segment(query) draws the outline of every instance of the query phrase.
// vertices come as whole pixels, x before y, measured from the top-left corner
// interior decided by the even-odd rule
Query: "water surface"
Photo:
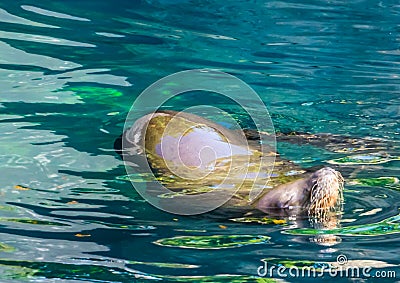
[[[398,184],[360,181],[346,185],[342,229],[327,232],[340,236],[341,242],[329,248],[310,241],[316,230],[298,229],[297,224],[276,219],[265,224],[236,222],[210,217],[183,217],[164,213],[147,204],[135,191],[126,179],[123,163],[113,150],[113,142],[121,133],[125,117],[132,103],[144,88],[166,75],[191,68],[213,68],[238,76],[258,92],[267,106],[278,131],[319,132],[386,139],[394,144],[399,141],[400,94],[400,6],[398,1],[353,1],[349,3],[337,1],[186,1],[24,1],[0,2],[0,129],[0,194],[0,276],[1,282],[91,282],[257,282],[257,269],[265,258],[278,264],[284,261],[299,264],[306,261],[333,263],[341,253],[357,263],[370,265],[376,270],[396,270],[400,276],[399,214],[400,190]],[[308,146],[295,146],[282,143],[277,147],[284,156],[306,166],[325,164],[329,160],[347,156]],[[398,177],[400,161],[393,160],[382,164],[361,165],[353,177],[359,179]],[[169,106],[180,110],[195,101],[219,107],[224,102],[199,96],[183,96]],[[400,155],[399,146],[386,149],[394,159]],[[328,281],[349,279],[326,277]],[[299,280],[285,277],[290,282]]]

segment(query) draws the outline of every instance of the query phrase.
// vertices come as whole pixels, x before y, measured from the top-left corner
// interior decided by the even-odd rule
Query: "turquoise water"
[[[155,81],[174,72],[195,68],[213,68],[235,75],[250,85],[259,93],[269,110],[277,130],[333,133],[358,137],[385,138],[393,146],[384,150],[394,158],[399,157],[400,79],[400,6],[398,1],[352,1],[348,3],[337,1],[185,1],[1,1],[0,6],[0,77],[1,83],[0,108],[0,194],[0,282],[257,282],[257,269],[265,258],[277,264],[287,261],[298,265],[305,261],[333,263],[341,253],[355,264],[368,265],[379,271],[396,270],[399,281],[400,227],[399,214],[400,186],[393,184],[358,182],[346,185],[344,211],[340,230],[326,231],[340,237],[340,242],[332,246],[320,245],[310,240],[315,233],[307,223],[275,220],[265,224],[236,222],[216,217],[185,217],[168,214],[154,208],[141,199],[126,179],[123,163],[113,150],[114,139],[121,134],[125,117],[132,103],[142,90]],[[328,160],[345,156],[309,146],[295,146],[282,143],[277,146],[283,155],[305,166],[324,164]],[[399,177],[399,160],[380,164],[359,166],[353,178]],[[184,96],[169,106],[175,109],[183,108],[196,101],[218,106],[223,102],[217,99]],[[327,281],[347,281],[351,279],[326,277]],[[285,282],[299,282],[298,278],[284,278]]]

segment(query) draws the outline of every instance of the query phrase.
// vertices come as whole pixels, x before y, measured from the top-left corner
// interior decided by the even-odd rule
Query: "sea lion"
[[[214,189],[216,184],[223,184],[223,187],[241,187],[223,207],[247,208],[254,208],[265,213],[271,213],[278,211],[283,211],[287,214],[304,212],[313,218],[324,219],[331,213],[339,210],[343,200],[343,178],[339,172],[329,167],[325,167],[310,173],[288,160],[281,159],[276,152],[269,152],[270,158],[260,151],[259,133],[253,131],[247,132],[245,136],[237,131],[233,131],[209,120],[190,113],[170,111],[160,111],[143,116],[137,120],[114,144],[126,161],[133,156],[144,156],[152,169],[167,188],[178,194],[195,194]],[[261,186],[265,191],[255,200],[249,203],[248,192],[255,186]],[[271,160],[275,160],[273,172],[269,172],[269,167]],[[137,159],[131,163],[137,166]],[[263,161],[259,162],[262,157]]]

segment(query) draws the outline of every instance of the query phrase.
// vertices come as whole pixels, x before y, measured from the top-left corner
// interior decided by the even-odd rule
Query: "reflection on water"
[[[306,262],[334,262],[339,253],[356,262],[365,262],[377,269],[399,267],[398,245],[399,227],[399,116],[400,110],[399,35],[398,22],[400,7],[396,1],[354,1],[350,3],[318,1],[279,1],[242,3],[235,1],[127,1],[85,1],[81,3],[58,1],[14,1],[0,4],[0,131],[0,195],[0,280],[41,282],[46,278],[61,282],[90,281],[125,282],[161,280],[168,282],[269,282],[266,278],[256,278],[261,259],[269,258],[277,264],[298,264]],[[350,149],[330,151],[316,145],[305,146],[281,142],[278,147],[283,156],[305,167],[324,164],[333,160],[348,176],[341,227],[336,229],[312,230],[307,222],[284,218],[229,217],[223,218],[217,216],[185,217],[166,214],[148,205],[132,188],[119,158],[113,151],[114,139],[120,135],[125,116],[134,98],[147,86],[163,76],[189,68],[214,68],[236,75],[255,88],[267,105],[277,130],[348,135],[358,137],[378,137],[388,142],[384,149],[373,150],[364,155]],[[201,96],[183,96],[168,106],[178,109],[195,102],[217,106],[227,103]],[[335,246],[324,246],[310,240],[317,235],[341,237]],[[147,176],[135,176],[143,181]]]

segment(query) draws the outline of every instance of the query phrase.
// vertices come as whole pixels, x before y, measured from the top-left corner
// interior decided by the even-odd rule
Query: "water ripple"
[[[1,61],[2,67],[5,68],[5,65],[23,66],[24,65],[35,66],[51,70],[64,70],[77,68],[82,66],[72,62],[66,61],[51,57],[42,55],[34,54],[29,53],[19,49],[15,48],[8,44],[0,41],[0,51],[4,56]]]
[[[0,21],[3,22],[15,24],[19,24],[23,25],[39,27],[54,28],[58,28],[60,27],[45,24],[36,22],[17,16],[13,15],[9,13],[5,10],[0,8]]]
[[[26,41],[42,43],[54,45],[70,46],[81,47],[88,47],[92,48],[97,46],[96,45],[80,42],[64,39],[53,37],[41,35],[34,34],[20,33],[14,32],[0,31],[0,38]]]
[[[52,17],[63,19],[73,20],[80,21],[90,21],[89,19],[78,17],[66,14],[48,10],[33,6],[27,5],[22,5],[21,8],[27,11],[33,12],[38,14],[47,16]]]
[[[398,233],[399,173],[398,148],[400,102],[398,2],[350,1],[218,1],[156,0],[134,1],[42,1],[36,4],[18,0],[2,3],[0,10],[0,53],[0,132],[0,224],[1,240],[0,281],[31,281],[56,280],[62,282],[102,281],[113,282],[160,281],[173,282],[260,282],[265,279],[255,277],[261,258],[276,258],[276,264],[300,264],[304,262],[333,262],[338,253],[345,253],[352,261],[390,267],[399,264]],[[267,105],[277,130],[284,132],[330,133],[354,138],[377,137],[381,139],[379,154],[364,154],[350,145],[325,148],[325,144],[303,146],[278,143],[280,154],[306,167],[326,165],[330,159],[346,174],[351,175],[345,189],[344,213],[337,229],[313,230],[307,220],[278,219],[248,215],[221,215],[217,213],[195,217],[173,216],[151,207],[133,189],[120,160],[113,150],[114,139],[120,135],[126,113],[135,97],[160,77],[189,68],[213,68],[236,75],[254,87]],[[197,94],[183,96],[167,105],[175,109],[196,103],[223,105],[244,125],[251,125],[231,104]],[[335,246],[328,247],[312,241],[320,233],[340,235]],[[145,182],[148,176],[134,176]]]

